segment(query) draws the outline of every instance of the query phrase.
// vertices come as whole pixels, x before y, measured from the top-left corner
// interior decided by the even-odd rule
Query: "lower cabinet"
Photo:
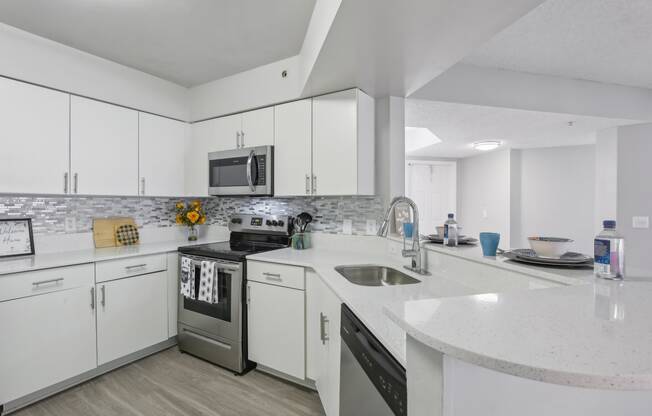
[[[307,336],[307,377],[314,380],[321,401],[327,416],[339,416],[340,372],[340,354],[341,342],[340,333],[341,301],[316,273],[309,270],[306,274],[306,306],[307,314],[306,318]]]
[[[92,295],[94,280],[93,264],[3,276],[0,280],[0,358],[0,404],[6,403],[95,368],[96,364],[95,319]]]
[[[248,324],[248,353],[249,359],[265,367],[301,380],[305,379],[305,294],[304,290],[253,281],[248,281],[247,286]]]
[[[163,271],[137,276],[129,277],[97,284],[96,289],[97,319],[97,364],[101,365],[163,341],[168,338],[167,281],[167,273]]]

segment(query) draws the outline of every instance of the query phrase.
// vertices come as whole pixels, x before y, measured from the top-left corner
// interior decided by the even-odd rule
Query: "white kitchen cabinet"
[[[314,381],[323,406],[327,416],[335,416],[339,415],[340,373],[340,352],[341,340],[340,335],[341,301],[326,285],[316,273],[307,270],[306,275],[306,309],[308,314],[306,318],[307,334],[307,377]]]
[[[241,115],[236,115],[203,121],[191,125],[191,136],[186,148],[185,157],[185,195],[190,196],[208,196],[208,154],[212,152],[232,149],[236,148],[239,142],[241,126]]]
[[[92,295],[94,274],[92,265],[82,265],[35,272],[20,273],[3,277],[0,281],[0,292],[12,296],[0,302],[0,331],[2,337],[0,351],[0,404],[8,402],[90,370],[96,367],[95,314]]]
[[[75,96],[71,96],[70,141],[72,192],[79,194],[108,195],[138,195],[138,111]]]
[[[0,193],[32,193],[65,194],[69,189],[69,95],[59,92],[0,77],[0,139],[5,146],[0,155]]]
[[[185,149],[188,139],[189,124],[167,118],[140,112],[139,117],[139,137],[138,141],[139,149],[138,153],[139,159],[139,195],[164,196],[184,196],[184,157]]]
[[[178,308],[179,290],[179,282],[180,278],[179,274],[180,268],[180,260],[178,252],[167,253],[167,301],[168,323],[168,338],[171,338],[177,335]]]
[[[242,113],[242,124],[240,142],[240,147],[250,147],[270,145],[274,145],[274,107],[268,107],[257,110]]]
[[[274,152],[274,194],[280,196],[300,196],[311,195],[312,159],[312,99],[306,99],[276,106],[274,110],[275,125],[274,141],[275,145]]]
[[[312,128],[313,146],[313,195],[374,195],[375,154],[374,129],[374,100],[356,88],[313,98]]]
[[[161,342],[168,340],[167,279],[166,271],[162,271],[100,283],[96,285],[97,321],[97,362],[101,365]]]
[[[252,281],[248,281],[247,285],[248,323],[248,353],[249,359],[265,367],[301,380],[305,379],[305,298],[303,290]]]

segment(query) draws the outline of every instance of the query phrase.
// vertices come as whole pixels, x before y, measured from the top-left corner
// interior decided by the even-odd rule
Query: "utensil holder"
[[[307,249],[311,247],[311,233],[294,233],[291,238],[291,245],[293,249],[300,250]]]

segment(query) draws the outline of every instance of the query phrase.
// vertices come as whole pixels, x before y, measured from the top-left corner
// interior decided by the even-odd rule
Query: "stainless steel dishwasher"
[[[346,305],[342,304],[341,319],[341,359],[340,416],[375,416],[396,415],[403,416],[407,414],[407,398],[406,375],[405,369],[401,365],[360,321]]]

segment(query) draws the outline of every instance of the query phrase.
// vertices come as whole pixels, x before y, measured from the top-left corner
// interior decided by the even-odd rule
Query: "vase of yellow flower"
[[[187,204],[183,200],[176,203],[176,223],[180,225],[184,225],[188,226],[188,241],[196,241],[198,238],[198,231],[196,226],[204,224],[206,221],[206,215],[199,200],[195,200]]]

